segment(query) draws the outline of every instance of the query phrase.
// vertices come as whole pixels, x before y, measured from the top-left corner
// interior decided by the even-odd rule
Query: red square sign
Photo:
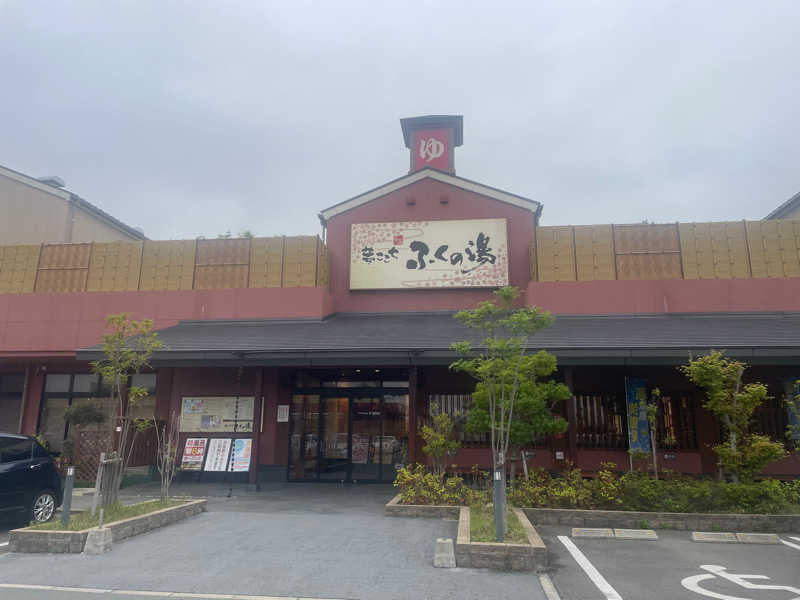
[[[414,171],[424,168],[429,167],[444,171],[452,171],[450,163],[450,142],[448,129],[435,129],[433,130],[419,130],[415,132],[415,141],[412,150],[412,155],[414,158]]]

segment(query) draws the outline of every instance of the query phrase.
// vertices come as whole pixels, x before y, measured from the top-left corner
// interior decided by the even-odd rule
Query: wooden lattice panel
[[[195,250],[196,242],[192,240],[170,241],[149,241],[144,242],[139,290],[187,290],[192,289],[193,285],[195,262]]]
[[[20,246],[12,246],[0,247],[0,293],[29,293],[34,291],[41,245],[22,245]]]
[[[38,264],[35,288],[35,292],[78,292],[85,291],[92,248],[92,243],[84,244],[63,244],[43,245]]]
[[[598,225],[596,226],[575,226],[574,231],[576,267],[578,280],[586,281],[595,280],[615,280],[615,270],[613,240],[613,234],[611,225]]]
[[[576,277],[575,252],[573,226],[553,226],[551,227],[538,227],[536,238],[536,249],[538,281],[574,281]]]
[[[617,276],[618,280],[648,280],[681,279],[681,261],[679,253],[662,254],[657,252],[652,254],[634,254],[616,255]]]
[[[318,287],[329,288],[330,272],[329,253],[326,245],[320,241],[318,245],[317,272],[316,284]]]
[[[255,238],[251,240],[250,259],[249,286],[253,288],[268,288],[281,287],[282,281],[284,238],[280,236],[265,238]]]
[[[95,243],[90,260],[87,284],[87,291],[133,291],[138,290],[141,267],[143,242],[110,242],[108,243]]]
[[[199,240],[197,242],[194,282],[194,289],[213,289],[244,288],[248,287],[249,264],[251,240],[247,238]]]
[[[249,266],[245,264],[243,265],[213,265],[197,266],[195,272],[194,289],[215,289],[248,288],[248,278]]]

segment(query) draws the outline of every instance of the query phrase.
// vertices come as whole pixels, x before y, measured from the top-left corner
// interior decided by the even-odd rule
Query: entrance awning
[[[446,364],[455,359],[449,344],[466,339],[478,344],[480,337],[454,319],[451,312],[422,313],[404,312],[371,314],[338,314],[322,320],[255,320],[184,321],[175,326],[159,331],[159,337],[166,347],[154,355],[153,366],[218,365],[297,365],[310,366]],[[561,364],[678,364],[686,361],[689,352],[700,354],[712,349],[724,349],[731,355],[754,363],[783,364],[800,362],[800,313],[733,313],[581,316],[557,316],[554,325],[530,337],[530,350],[546,349],[557,355]],[[96,360],[103,355],[98,345],[78,350],[77,359]]]

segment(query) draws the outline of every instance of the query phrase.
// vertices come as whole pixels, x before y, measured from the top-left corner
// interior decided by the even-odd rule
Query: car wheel
[[[36,523],[44,523],[52,519],[56,508],[56,500],[54,494],[49,491],[42,491],[35,496],[32,504],[31,513],[32,521]]]

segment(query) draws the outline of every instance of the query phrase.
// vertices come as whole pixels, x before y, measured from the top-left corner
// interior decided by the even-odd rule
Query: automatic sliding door
[[[322,398],[322,424],[319,469],[319,478],[323,480],[330,480],[343,481],[347,479],[348,457],[348,430],[349,402],[347,397],[334,397],[332,398]]]
[[[382,452],[381,456],[382,466],[382,473],[381,477],[383,481],[392,481],[396,478],[397,466],[407,464],[408,460],[408,445],[409,417],[408,406],[409,398],[407,394],[400,394],[394,395],[386,394],[383,400],[383,430],[381,440]]]
[[[288,479],[293,480],[314,480],[317,475],[319,427],[319,395],[301,395],[297,394],[292,397],[290,432],[290,450]]]

